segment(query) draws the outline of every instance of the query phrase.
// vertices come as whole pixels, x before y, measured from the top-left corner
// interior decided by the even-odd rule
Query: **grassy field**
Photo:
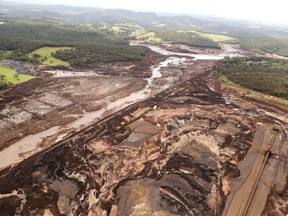
[[[212,40],[208,38],[203,37],[193,32],[189,31],[178,31],[174,29],[165,27],[157,27],[159,28],[155,28],[150,32],[154,32],[156,37],[161,38],[163,41],[168,42],[174,44],[184,44],[190,46],[213,48],[220,49],[220,48],[219,44]]]
[[[111,29],[112,32],[117,33],[125,33],[126,32],[123,27],[117,26],[113,26]]]
[[[22,74],[17,73],[14,69],[11,68],[6,66],[1,66],[0,64],[0,81],[3,82],[7,83],[16,84],[28,81],[29,80],[34,78],[33,76]]]
[[[29,56],[30,58],[34,58],[38,60],[41,63],[46,65],[57,66],[69,66],[69,63],[53,57],[52,54],[59,50],[72,49],[68,47],[43,47],[41,48],[36,50],[30,53]]]
[[[232,37],[225,35],[211,33],[207,33],[196,31],[178,31],[181,32],[191,32],[199,35],[200,36],[213,40],[215,42],[219,43],[224,42],[235,41],[236,39]]]
[[[154,42],[162,42],[162,39],[156,36],[155,32],[147,32],[149,33],[142,34],[137,36],[136,38],[139,40],[148,40]]]

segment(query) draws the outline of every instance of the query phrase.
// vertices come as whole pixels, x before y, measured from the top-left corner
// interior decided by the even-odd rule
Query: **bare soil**
[[[211,76],[212,69],[221,62],[217,60],[194,60],[189,56],[178,64],[171,64],[159,68],[160,72],[153,80],[149,79],[153,74],[153,70],[170,57],[181,58],[177,56],[162,56],[151,51],[141,63],[118,63],[83,69],[75,68],[71,71],[79,72],[82,70],[95,72],[96,76],[88,77],[79,76],[69,77],[59,77],[47,76],[46,70],[65,70],[60,68],[42,68],[37,71],[42,77],[12,88],[0,94],[1,102],[0,137],[1,141],[0,154],[8,156],[1,161],[0,180],[0,212],[6,215],[130,215],[221,215],[231,191],[231,181],[241,177],[241,171],[237,166],[245,157],[250,147],[247,141],[252,139],[259,124],[269,123],[280,128],[287,138],[287,113],[261,105],[254,101],[247,101],[232,90],[222,88],[221,84]],[[263,210],[263,215],[287,214],[287,180],[281,178],[281,183],[271,190]],[[173,51],[215,54],[220,50],[192,50],[177,45],[168,47]],[[42,140],[35,146],[31,146],[32,140]],[[286,154],[282,148],[284,141],[279,146],[282,154]],[[273,150],[274,157],[280,153]],[[285,167],[284,162],[278,168]]]

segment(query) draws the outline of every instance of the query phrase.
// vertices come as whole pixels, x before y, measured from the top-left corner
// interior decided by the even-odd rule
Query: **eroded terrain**
[[[221,84],[211,76],[212,70],[225,55],[246,54],[234,48],[224,45],[223,50],[199,50],[181,46],[142,44],[154,50],[153,58],[147,57],[142,66],[127,63],[109,66],[113,73],[109,75],[98,68],[88,78],[74,71],[67,75],[66,71],[49,69],[38,73],[51,73],[55,75],[34,80],[11,89],[1,94],[1,141],[0,159],[1,163],[0,180],[0,212],[4,215],[153,215],[221,215],[225,211],[225,204],[234,202],[229,201],[239,186],[234,182],[239,182],[243,176],[252,174],[241,163],[251,164],[252,160],[245,161],[245,155],[261,154],[246,142],[251,140],[260,145],[265,137],[269,140],[273,133],[272,129],[276,127],[279,131],[271,151],[270,166],[275,167],[277,180],[269,181],[269,187],[265,190],[267,195],[259,215],[287,214],[287,129],[287,113],[259,104],[246,101],[230,89],[221,89]]]

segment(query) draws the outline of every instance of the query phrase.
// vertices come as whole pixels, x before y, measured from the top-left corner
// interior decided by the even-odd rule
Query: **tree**
[[[16,80],[19,80],[19,75],[20,74],[16,73],[13,75]]]
[[[4,80],[6,76],[2,74],[0,74],[0,80],[4,81],[2,80]]]
[[[34,53],[32,57],[36,59],[41,57],[42,56],[36,53]]]

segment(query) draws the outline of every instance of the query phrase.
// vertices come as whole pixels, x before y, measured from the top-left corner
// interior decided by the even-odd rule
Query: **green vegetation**
[[[201,36],[195,33],[187,31],[183,32],[183,31],[180,32],[175,30],[164,27],[160,28],[153,29],[153,32],[155,32],[156,36],[160,38],[165,41],[167,41],[173,43],[178,43],[183,44],[200,47],[216,48],[218,49],[220,48],[218,44],[212,40]]]
[[[158,37],[157,38],[155,32],[149,32],[147,33],[141,34],[137,36],[136,37],[137,40],[148,40],[154,42],[162,42],[162,39]]]
[[[126,32],[123,28],[122,30],[123,27],[117,26],[113,26],[111,29],[111,31],[117,34],[121,33],[125,33]]]
[[[253,51],[263,54],[268,53],[273,53],[285,56],[288,56],[288,41],[287,39],[283,39],[271,38],[263,37],[265,38],[241,38],[240,40],[240,44],[242,48]]]
[[[63,50],[72,49],[68,47],[43,47],[34,51],[29,54],[30,59],[37,62],[41,62],[42,64],[54,66],[60,65],[65,66],[69,66],[69,63],[65,61],[63,61],[52,56],[55,52]]]
[[[10,54],[11,56],[11,51],[0,51],[0,60],[2,60],[8,58],[9,58]]]
[[[133,46],[129,46],[128,37],[132,30],[139,27],[128,24],[124,24],[113,29],[101,26],[87,25],[70,25],[64,22],[64,24],[60,25],[33,24],[20,23],[11,21],[10,23],[0,26],[1,35],[0,38],[0,53],[11,53],[7,56],[2,58],[9,58],[20,61],[27,61],[38,62],[49,65],[61,65],[68,66],[68,64],[85,66],[103,62],[103,63],[119,61],[140,60],[145,54],[147,49],[137,47]],[[60,51],[59,49],[67,49],[68,46],[72,49]],[[53,53],[58,53],[54,55]]]
[[[68,49],[56,51],[53,57],[69,62],[72,66],[91,66],[100,63],[105,63],[119,61],[136,61],[141,60],[146,53],[148,49],[140,46],[132,46],[116,45],[100,44],[95,45],[86,45],[78,46],[74,49]]]
[[[231,42],[235,43],[237,40],[234,38],[227,35],[218,34],[214,33],[206,33],[198,31],[194,31],[194,30],[192,31],[177,31],[180,32],[190,32],[200,35],[202,37],[210,39],[217,43],[224,42]]]
[[[22,74],[17,73],[16,71],[11,68],[6,66],[1,66],[0,64],[0,90],[2,90],[14,84],[17,84],[28,81],[28,80],[33,79],[33,76]]]
[[[250,89],[267,94],[283,98],[288,100],[288,61],[275,59],[261,58],[254,57],[252,58],[246,58],[226,58],[221,66],[217,69],[217,73],[219,77],[231,81],[244,87]]]
[[[35,24],[35,25],[11,22],[4,25],[0,25],[1,38],[7,38],[28,41],[32,42],[47,43],[51,42],[60,44],[75,43],[101,43],[124,44],[128,42],[123,39],[114,36],[109,29],[92,29],[78,25],[65,25],[53,26],[42,24]],[[11,48],[17,48],[11,46]]]
[[[77,62],[82,65],[86,62],[94,63],[103,60],[103,62],[112,61],[117,61],[119,58],[125,61],[131,59],[131,55],[123,56],[119,57],[115,54],[111,55],[104,52],[101,58],[102,50],[115,46],[113,49],[118,50],[118,45],[128,46],[131,38],[142,40],[149,40],[155,42],[165,41],[165,42],[185,44],[193,46],[213,48],[220,48],[218,43],[222,42],[229,43],[234,43],[239,42],[244,49],[255,51],[261,53],[273,53],[281,55],[288,56],[288,37],[287,28],[279,28],[279,26],[270,26],[242,23],[244,22],[228,22],[224,20],[195,18],[190,16],[170,16],[158,15],[153,13],[137,12],[122,10],[108,10],[93,8],[81,8],[62,6],[43,6],[37,5],[21,7],[19,6],[5,5],[3,2],[1,9],[0,19],[5,23],[0,26],[0,60],[8,58],[23,61],[34,61],[52,65],[68,65],[56,59],[52,52],[47,51],[47,56],[36,53],[30,54],[39,48],[66,47],[70,47],[73,49],[69,53],[73,53],[78,56],[79,60],[75,60],[70,56],[70,61]],[[79,55],[84,53],[83,47],[91,47],[101,46],[97,58],[91,57],[95,54],[87,53],[83,57]],[[134,59],[138,59],[138,47],[133,47],[136,55]],[[92,48],[94,53],[96,49]],[[62,60],[66,58],[62,56]]]

